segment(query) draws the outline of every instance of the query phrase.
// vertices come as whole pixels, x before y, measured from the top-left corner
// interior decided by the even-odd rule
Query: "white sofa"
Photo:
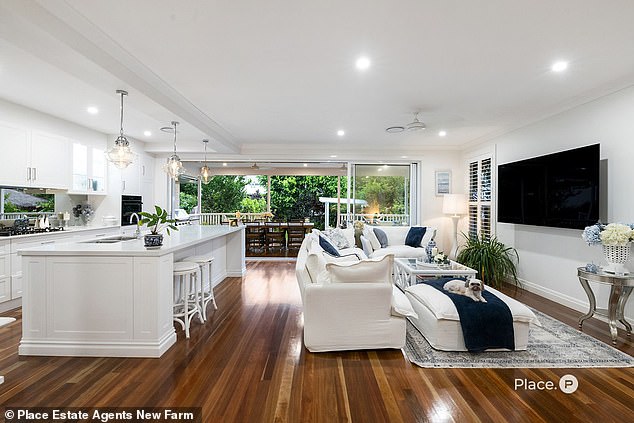
[[[366,225],[361,237],[364,253],[370,258],[379,258],[391,253],[397,258],[416,258],[426,256],[426,246],[436,236],[436,229],[432,227],[427,227],[419,248],[405,245],[405,241],[411,226],[374,226]],[[387,246],[382,247],[374,233],[373,228],[377,228],[385,232],[387,239]]]
[[[368,276],[367,280],[350,282],[340,281],[329,281],[327,277],[328,270],[333,266],[342,266],[346,264],[328,264],[328,260],[352,260],[348,263],[358,263],[356,256],[343,259],[331,259],[318,248],[317,234],[309,234],[301,245],[296,264],[296,275],[301,294],[304,318],[304,343],[307,349],[312,352],[347,350],[393,348],[401,348],[405,345],[406,327],[405,316],[416,316],[405,295],[391,283],[391,269],[393,260],[391,256],[384,258],[388,262],[381,273]],[[342,255],[349,251],[341,250]],[[383,260],[370,260],[376,263]]]

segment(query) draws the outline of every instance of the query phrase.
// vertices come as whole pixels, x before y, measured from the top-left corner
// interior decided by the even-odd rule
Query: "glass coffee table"
[[[431,263],[417,261],[415,258],[395,258],[394,263],[394,271],[393,278],[394,284],[403,289],[409,286],[417,284],[426,279],[433,279],[443,277],[476,277],[477,271],[454,261],[450,261],[449,265],[439,265]]]

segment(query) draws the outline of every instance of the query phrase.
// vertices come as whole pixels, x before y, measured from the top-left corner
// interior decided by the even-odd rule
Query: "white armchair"
[[[315,270],[309,271],[307,264],[309,252],[308,247],[311,241],[307,236],[299,252],[296,267],[296,274],[301,293],[304,317],[304,343],[308,350],[313,352],[347,350],[391,348],[400,348],[404,346],[406,329],[405,318],[393,310],[394,296],[393,284],[385,281],[351,282],[324,282],[315,276]],[[389,256],[389,263],[393,262]]]

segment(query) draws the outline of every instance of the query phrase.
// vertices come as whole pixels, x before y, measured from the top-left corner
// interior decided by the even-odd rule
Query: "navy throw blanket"
[[[463,295],[448,292],[443,289],[444,284],[450,280],[463,278],[442,278],[434,280],[430,280],[425,282],[449,296],[455,305],[458,313],[466,347],[471,352],[481,352],[490,348],[504,348],[515,351],[513,321],[512,314],[509,308],[503,301],[493,294],[485,290],[482,295],[487,302],[477,302],[470,298]]]

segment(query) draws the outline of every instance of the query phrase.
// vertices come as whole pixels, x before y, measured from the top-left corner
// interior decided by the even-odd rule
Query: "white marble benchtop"
[[[53,243],[31,248],[22,249],[17,252],[24,256],[160,256],[193,246],[197,244],[244,230],[244,226],[232,227],[228,226],[184,225],[179,227],[179,231],[171,231],[171,235],[164,234],[163,246],[159,249],[148,249],[144,247],[143,238],[112,243],[93,243],[89,240],[85,241],[61,243]],[[106,239],[112,237],[102,237],[101,239]]]

